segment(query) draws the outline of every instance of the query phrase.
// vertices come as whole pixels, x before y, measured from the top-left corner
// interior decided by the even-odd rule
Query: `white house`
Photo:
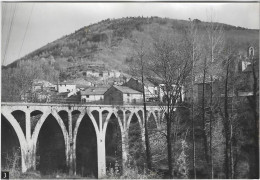
[[[81,102],[88,102],[99,101],[103,101],[104,99],[104,94],[107,90],[109,88],[101,87],[92,87],[90,88],[89,88],[83,91],[81,91]]]
[[[58,94],[59,93],[63,93],[68,92],[68,97],[73,96],[71,95],[76,95],[77,89],[76,90],[76,86],[75,84],[71,84],[61,83],[57,85]]]

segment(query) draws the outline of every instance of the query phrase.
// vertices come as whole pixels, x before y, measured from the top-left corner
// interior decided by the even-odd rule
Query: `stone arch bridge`
[[[61,129],[64,138],[65,148],[66,164],[70,171],[76,174],[76,142],[78,130],[85,113],[89,116],[95,130],[97,145],[97,155],[98,179],[106,176],[106,158],[105,139],[107,126],[111,116],[114,114],[118,122],[120,128],[122,141],[122,160],[123,170],[126,160],[127,162],[128,148],[128,132],[131,120],[134,114],[135,114],[138,119],[139,124],[141,128],[142,139],[144,142],[144,113],[143,106],[123,105],[116,106],[116,105],[85,105],[57,104],[48,104],[1,102],[1,113],[12,126],[19,140],[21,151],[21,160],[22,172],[25,172],[29,169],[36,169],[36,145],[39,133],[47,117],[51,114],[55,118]],[[150,116],[154,116],[157,128],[161,128],[161,120],[164,113],[158,106],[147,106],[147,110],[148,120]],[[25,124],[23,129],[13,114],[16,111],[22,111],[25,115]],[[31,115],[36,112],[41,113],[42,114],[38,121],[32,125]],[[68,115],[68,120],[66,123],[58,113],[64,110]],[[72,114],[77,111],[80,114],[74,123],[72,119]],[[94,117],[93,112],[97,112]]]

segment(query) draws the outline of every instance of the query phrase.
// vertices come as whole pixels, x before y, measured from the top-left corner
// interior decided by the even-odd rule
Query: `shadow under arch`
[[[143,168],[144,170],[145,155],[145,151],[142,140],[142,131],[141,129],[142,127],[138,118],[135,112],[129,121],[130,121],[128,132],[129,150],[129,162],[131,167],[133,168],[137,168],[139,172],[142,172]]]
[[[106,157],[106,166],[108,171],[111,168],[115,169],[115,166],[118,166],[120,172],[122,172],[122,143],[121,130],[118,120],[119,122],[119,120],[113,112],[108,121],[108,123],[106,129],[105,139]]]
[[[21,170],[22,166],[21,157],[22,156],[21,152],[21,148],[17,133],[16,133],[14,128],[8,120],[1,114],[1,170],[9,170],[13,168],[20,170]],[[14,165],[15,167],[12,166]]]
[[[83,176],[81,177],[86,177],[97,178],[98,176],[97,152],[97,139],[96,130],[88,114],[85,114],[80,122],[77,132],[75,135],[76,137],[75,143],[76,153],[76,172],[77,174]]]
[[[16,119],[20,126],[24,134],[26,134],[26,121],[25,123],[26,119],[25,116],[25,112],[21,110],[13,110],[15,111],[11,111],[13,112],[11,113],[15,119]]]
[[[66,144],[64,140],[64,131],[56,119],[52,114],[49,114],[41,126],[39,132],[36,145],[36,170],[38,170],[43,174],[51,174],[58,171],[61,172],[66,173],[67,171],[66,160]]]
[[[31,136],[34,131],[35,129],[35,127],[42,116],[43,114],[43,112],[38,110],[35,110],[30,113],[31,127]]]

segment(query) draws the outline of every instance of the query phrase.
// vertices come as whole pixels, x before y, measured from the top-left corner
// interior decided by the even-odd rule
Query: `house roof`
[[[124,93],[135,94],[141,94],[141,92],[134,90],[126,86],[119,86],[113,85],[113,87],[114,87],[120,91]]]
[[[91,87],[83,91],[81,91],[81,95],[102,95],[106,92],[108,88],[106,87]]]
[[[149,78],[145,79],[144,78],[144,82],[145,86],[154,86],[155,84],[149,80],[147,79]],[[132,79],[136,81],[141,85],[141,81],[142,83],[141,78],[133,77],[132,77],[128,80],[130,81]]]

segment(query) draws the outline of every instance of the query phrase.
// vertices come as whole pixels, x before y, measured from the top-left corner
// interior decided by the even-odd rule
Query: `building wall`
[[[85,99],[85,102],[90,102],[104,100],[104,95],[89,95],[87,98],[87,95],[82,95],[81,98],[81,102],[84,102]]]
[[[68,92],[68,91],[71,92],[75,92],[76,94],[76,85],[69,85],[61,84],[59,85],[58,86],[58,91],[59,93]]]
[[[152,98],[157,97],[159,96],[158,92],[159,94],[159,88],[155,86],[146,86],[144,87],[145,91],[146,99],[148,98]],[[125,86],[129,87],[137,91],[143,92],[142,87],[141,83],[136,80],[135,80],[131,78],[128,82],[125,83]]]
[[[113,86],[111,87],[105,92],[104,96],[104,100],[105,104],[112,104],[110,105],[117,104],[123,104],[123,96],[122,92],[118,90],[114,87]]]
[[[90,76],[99,77],[99,72],[95,71],[94,72],[91,70],[87,70],[86,72],[86,76]]]
[[[125,93],[127,94],[123,94],[123,104],[130,104],[141,103],[142,101],[142,96],[141,92],[140,94],[133,94]]]
[[[158,97],[159,96],[159,92],[158,89],[160,88],[152,86],[147,86],[149,87],[145,87],[145,92],[146,98],[151,98]]]
[[[160,84],[159,86],[161,87],[158,88],[158,92],[160,101],[164,101],[164,97],[166,94],[167,93],[163,90],[164,88],[164,84]],[[184,88],[186,87],[182,86],[181,95],[182,100],[184,100],[185,96],[185,89]],[[172,85],[173,89],[175,85]]]

